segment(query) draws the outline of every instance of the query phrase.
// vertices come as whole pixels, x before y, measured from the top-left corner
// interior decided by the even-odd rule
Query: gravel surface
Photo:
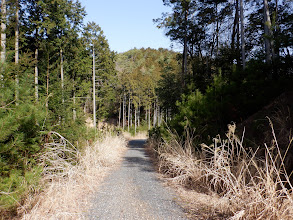
[[[111,174],[104,182],[93,200],[93,206],[90,210],[87,216],[90,219],[107,219],[116,220],[120,219],[133,220],[164,220],[173,219],[175,220],[186,219],[184,212],[174,201],[177,196],[167,189],[163,187],[156,175],[156,173],[147,155],[146,155],[144,147],[145,141],[141,140],[133,140],[129,142],[128,150],[120,167]]]

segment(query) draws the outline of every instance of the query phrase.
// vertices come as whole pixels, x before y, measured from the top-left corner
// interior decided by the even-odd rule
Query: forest
[[[51,140],[52,132],[58,132],[81,150],[87,141],[94,141],[100,131],[100,124],[104,124],[104,130],[111,126],[112,132],[127,131],[134,135],[140,131],[149,131],[150,138],[158,144],[171,139],[175,133],[182,142],[181,147],[189,141],[188,130],[192,133],[192,151],[201,152],[200,143],[213,144],[217,135],[225,135],[228,124],[237,126],[237,135],[241,136],[245,127],[247,131],[242,146],[256,150],[266,142],[270,143],[276,137],[279,141],[281,155],[289,155],[289,159],[281,160],[286,163],[285,170],[290,174],[293,169],[290,146],[292,142],[292,117],[293,31],[293,2],[289,0],[163,0],[164,5],[170,9],[169,13],[162,12],[162,16],[153,20],[155,25],[164,31],[165,35],[182,48],[182,53],[167,49],[135,48],[123,53],[112,51],[101,27],[95,22],[83,23],[87,12],[78,0],[1,0],[0,129],[0,212],[15,212],[16,207],[31,190],[39,184],[43,169],[39,164],[39,157],[45,151],[44,144]],[[270,124],[274,124],[276,135],[268,134],[271,130]],[[85,122],[88,118],[91,122],[90,129]]]

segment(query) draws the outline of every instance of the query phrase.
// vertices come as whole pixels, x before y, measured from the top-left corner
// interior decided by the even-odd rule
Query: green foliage
[[[15,64],[14,56],[15,52],[16,1],[9,2],[8,7],[7,21],[6,58],[5,62],[0,64],[0,183],[0,213],[10,211],[12,215],[16,214],[17,206],[21,204],[25,197],[39,182],[41,170],[38,166],[38,158],[43,149],[44,143],[48,141],[48,134],[52,131],[59,132],[81,149],[87,139],[94,141],[96,137],[96,131],[85,127],[85,119],[91,111],[89,101],[91,96],[92,62],[89,46],[82,35],[83,21],[85,12],[79,1],[64,0],[48,1],[19,0],[19,9],[20,15],[18,24],[20,33],[19,46],[18,50],[19,56],[18,64]],[[110,51],[105,37],[102,33],[96,40],[96,48],[100,58],[97,62],[100,64],[100,68],[104,68],[106,73],[115,75],[114,62],[115,54]],[[102,98],[110,96],[106,94]]]
[[[18,105],[14,110],[0,111],[0,124],[1,128],[0,143],[1,161],[0,176],[9,176],[11,170],[15,169],[19,169],[24,171],[28,169],[32,166],[36,164],[34,156],[40,149],[40,128],[39,124],[43,123],[44,115],[44,111],[43,113],[35,106],[31,104],[26,103]]]
[[[115,110],[115,103],[117,84],[120,84],[117,81],[117,77],[115,68],[115,64],[116,54],[110,50],[108,42],[100,26],[93,22],[89,22],[85,28],[83,35],[83,40],[87,49],[87,54],[93,54],[93,48],[95,55],[95,64],[96,90],[97,88],[96,96],[98,111],[98,118],[103,119],[109,117]],[[88,70],[89,73],[93,70]],[[89,68],[92,68],[91,64]]]
[[[291,23],[293,3],[289,1],[268,1],[272,24],[269,36],[265,34],[264,25],[264,3],[260,1],[244,1],[244,9],[249,5],[250,11],[245,11],[245,15],[248,19],[246,23],[244,37],[237,28],[240,26],[239,19],[240,0],[233,3],[226,1],[200,1],[196,0],[186,1],[176,1],[163,0],[164,4],[171,8],[172,13],[163,13],[161,18],[155,20],[159,28],[164,28],[166,34],[172,41],[177,42],[185,46],[182,54],[177,57],[184,63],[184,52],[188,50],[187,65],[187,72],[179,77],[180,70],[175,71],[172,75],[163,75],[158,85],[157,93],[164,107],[172,110],[172,120],[168,122],[171,130],[176,130],[179,135],[183,135],[185,127],[189,126],[195,129],[196,134],[206,142],[210,142],[212,137],[225,132],[226,124],[233,122],[239,123],[258,111],[283,92],[291,90],[292,78],[292,43],[292,32]],[[241,55],[241,36],[245,42],[245,51],[246,69],[244,65]],[[270,49],[266,50],[264,42],[269,39]],[[185,85],[179,82],[184,76]],[[271,56],[271,63],[266,57]],[[232,36],[227,39],[227,35]]]
[[[32,194],[40,190],[39,182],[41,177],[41,173],[42,169],[36,166],[34,168],[24,174],[19,170],[12,170],[9,177],[5,177],[0,179],[0,213],[8,210],[14,212],[16,211],[15,208],[18,205],[23,201],[28,194]]]
[[[162,142],[164,140],[169,140],[170,138],[170,133],[168,131],[167,127],[163,125],[164,126],[159,126],[153,127],[150,131],[149,129],[148,135],[150,140],[153,140],[157,142],[158,143]]]
[[[40,177],[41,170],[37,165],[37,155],[41,149],[41,133],[40,135],[41,126],[45,118],[45,109],[40,105],[36,105],[30,101],[30,96],[26,96],[24,91],[21,101],[20,99],[17,105],[10,101],[11,95],[14,88],[2,87],[1,90],[2,99],[0,111],[0,130],[1,128],[0,138],[0,213],[9,210],[13,213],[17,205],[30,193],[37,187]]]
[[[136,133],[143,132],[148,132],[148,128],[146,124],[145,124],[138,126],[136,130]],[[130,136],[135,136],[135,128],[136,127],[132,126],[129,131],[129,133],[132,135]]]
[[[117,86],[122,94],[128,93],[133,101],[134,106],[138,107],[139,106],[148,107],[153,102],[157,99],[158,94],[157,89],[160,88],[160,84],[167,84],[172,86],[176,84],[176,72],[178,69],[178,63],[176,59],[177,53],[164,49],[157,50],[149,48],[145,49],[143,48],[139,50],[135,49],[131,50],[122,54],[118,54],[117,62],[118,76],[120,85]],[[163,96],[160,102],[164,108],[168,108],[169,100],[164,101]],[[167,92],[172,90],[173,94],[177,92],[173,92],[175,88],[171,88],[167,91],[159,91],[162,93]],[[166,86],[164,89],[168,88]]]
[[[230,79],[219,75],[215,76],[212,83],[208,85],[205,91],[201,92],[193,85],[189,85],[189,91],[182,95],[182,100],[176,103],[178,110],[170,124],[171,128],[176,130],[179,134],[183,134],[185,127],[189,126],[195,129],[196,134],[200,136],[204,142],[211,142],[210,137],[219,134],[224,134],[227,124],[233,121],[238,123],[258,111],[283,92],[291,89],[292,78],[280,78],[277,80],[262,80],[258,78],[257,73],[262,71],[263,66],[254,66],[243,72],[234,73],[235,80],[231,77]]]

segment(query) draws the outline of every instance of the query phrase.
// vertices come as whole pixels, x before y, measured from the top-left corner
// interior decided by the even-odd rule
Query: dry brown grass
[[[128,140],[139,139],[147,139],[148,137],[148,136],[147,132],[137,132],[135,136],[132,136],[131,133],[125,131],[121,134],[123,134],[124,138]]]
[[[167,175],[170,181],[174,184],[179,184],[194,190],[188,191],[178,188],[185,201],[189,203],[186,208],[190,210],[191,215],[196,219],[270,219],[293,219],[293,205],[292,186],[285,170],[284,161],[287,151],[282,156],[275,137],[270,148],[265,143],[265,153],[263,158],[256,158],[257,151],[243,148],[243,139],[239,139],[235,134],[236,125],[229,125],[229,130],[224,140],[219,137],[214,138],[214,143],[209,146],[202,144],[201,151],[194,152],[192,144],[192,138],[190,137],[183,143],[175,137],[171,138],[171,141],[163,143],[158,147],[157,152],[159,159],[158,167],[161,172]],[[272,126],[272,132],[274,137],[274,131]]]
[[[126,149],[126,142],[123,137],[113,136],[106,134],[103,138],[93,145],[85,148],[84,152],[80,152],[71,144],[60,135],[56,133],[53,133],[54,138],[50,144],[46,145],[47,150],[42,156],[42,161],[44,168],[43,174],[46,187],[36,200],[34,206],[30,212],[23,215],[23,219],[31,219],[84,219],[87,209],[90,205],[90,195],[96,191],[99,184],[110,168],[117,164],[120,160],[122,152]]]

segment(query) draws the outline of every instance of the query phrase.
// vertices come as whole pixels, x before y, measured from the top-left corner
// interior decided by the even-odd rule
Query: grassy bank
[[[83,219],[87,210],[90,206],[90,195],[97,190],[98,185],[102,181],[108,170],[118,163],[121,157],[120,157],[126,146],[126,142],[124,138],[107,134],[103,135],[97,142],[84,148],[82,152],[79,151],[61,136],[56,133],[54,141],[46,145],[47,151],[42,157],[43,171],[43,181],[46,187],[41,194],[26,203],[32,205],[32,209],[28,212],[24,212],[23,219]]]
[[[176,135],[172,135],[169,140],[159,144],[155,142],[150,141],[158,161],[158,169],[164,176],[170,180],[169,182],[176,186],[191,217],[198,219],[293,219],[293,201],[292,186],[289,180],[289,176],[286,172],[284,162],[287,152],[281,154],[276,138],[269,147],[266,143],[265,146],[265,152],[263,157],[257,157],[258,149],[245,148],[243,144],[243,137],[239,138],[235,134],[236,125],[229,125],[229,129],[224,140],[219,136],[213,139],[214,143],[209,146],[203,144],[199,149],[195,149],[193,145],[194,141],[191,133],[187,133],[184,143]],[[272,132],[274,136],[273,128]]]

